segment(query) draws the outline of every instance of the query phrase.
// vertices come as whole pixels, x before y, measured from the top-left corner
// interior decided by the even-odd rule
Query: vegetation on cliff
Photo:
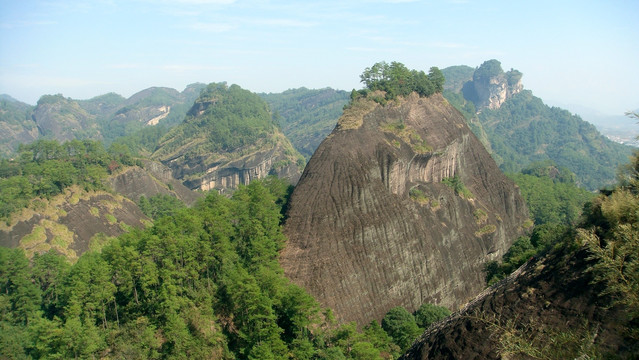
[[[585,206],[584,216],[576,226],[548,223],[537,227],[529,240],[516,242],[504,258],[504,265],[512,264],[507,274],[517,268],[517,258],[521,258],[525,264],[507,278],[498,282],[460,311],[430,329],[400,358],[411,359],[484,358],[489,359],[512,358],[559,359],[572,358],[634,359],[639,351],[639,193],[639,152],[623,173],[624,180],[613,190],[602,193]]]
[[[283,132],[299,152],[308,160],[325,137],[331,132],[342,113],[344,105],[350,100],[348,92],[329,88],[321,89],[313,89],[299,88],[287,90],[281,93],[259,94],[268,103],[275,115]]]
[[[266,137],[277,125],[270,112],[267,104],[257,95],[236,85],[227,86],[226,83],[213,83],[203,90],[181,125],[171,129],[161,142],[160,147],[156,155],[162,157],[190,143],[200,143],[196,148],[190,147],[189,152],[196,153],[204,151],[210,152],[225,151],[231,151],[245,145],[253,144],[259,139]]]

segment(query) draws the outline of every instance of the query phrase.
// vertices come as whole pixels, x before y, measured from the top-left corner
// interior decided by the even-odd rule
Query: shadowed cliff
[[[482,269],[484,262],[501,256],[520,232],[529,214],[514,184],[502,175],[495,163],[466,125],[464,118],[439,93],[425,99],[414,93],[383,106],[371,100],[375,95],[355,100],[344,113],[335,129],[322,143],[309,162],[291,198],[285,228],[289,240],[281,255],[281,262],[287,276],[310,291],[323,305],[333,308],[340,321],[356,321],[363,324],[375,319],[380,320],[391,307],[402,305],[412,312],[425,301],[456,308],[480,292],[484,285]]]

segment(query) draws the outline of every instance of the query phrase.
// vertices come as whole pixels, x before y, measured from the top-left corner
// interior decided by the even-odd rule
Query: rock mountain
[[[401,305],[412,311],[427,301],[455,309],[481,291],[484,285],[482,268],[486,261],[500,257],[520,232],[529,215],[516,186],[500,172],[496,164],[467,126],[464,117],[439,94],[424,98],[413,94],[382,106],[369,98],[356,99],[344,112],[333,132],[324,140],[310,160],[290,200],[285,229],[289,240],[281,255],[281,262],[287,276],[310,291],[322,304],[335,310],[338,319],[365,324],[374,319],[380,320],[390,308]]]
[[[534,162],[551,160],[558,165],[565,167],[576,174],[579,185],[589,190],[595,190],[615,182],[616,170],[626,162],[631,153],[631,147],[615,143],[599,133],[595,127],[583,120],[578,116],[560,108],[547,106],[529,90],[524,90],[521,81],[522,73],[516,70],[504,72],[499,61],[490,59],[475,69],[465,66],[455,66],[442,70],[446,77],[445,95],[448,100],[465,115],[474,133],[480,138],[502,170],[506,172],[518,172]]]
[[[270,174],[289,179],[294,185],[299,179],[304,160],[280,130],[267,104],[257,95],[236,85],[227,86],[226,83],[214,83],[204,89],[189,111],[183,122],[170,130],[161,141],[153,157],[172,169],[174,177],[180,180],[188,187],[192,189],[224,191],[237,188],[240,184],[248,184],[251,180],[265,177]]]
[[[103,140],[108,146],[115,138],[129,134],[145,126],[161,124],[174,125],[183,120],[186,113],[205,85],[197,83],[189,85],[181,92],[171,88],[153,87],[140,91],[127,99],[115,93],[104,94],[87,100],[77,100],[58,95],[43,95],[35,107],[18,101],[7,95],[0,95],[0,155],[8,157],[14,155],[20,143],[30,143],[40,138],[55,139],[61,142],[76,139],[82,140],[86,139]]]

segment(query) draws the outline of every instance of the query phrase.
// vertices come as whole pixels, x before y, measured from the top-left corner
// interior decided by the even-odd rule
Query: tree
[[[408,348],[421,333],[422,331],[415,322],[415,317],[403,307],[399,306],[391,309],[384,317],[382,321],[382,327],[391,337],[398,346],[404,351]]]
[[[424,303],[415,313],[415,319],[418,326],[425,329],[429,327],[432,323],[436,322],[445,318],[451,314],[450,310],[445,307],[441,306],[434,305],[429,303]]]

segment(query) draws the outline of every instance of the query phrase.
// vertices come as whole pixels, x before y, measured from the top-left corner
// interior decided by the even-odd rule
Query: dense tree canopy
[[[0,353],[14,359],[42,358],[251,359],[392,359],[400,355],[399,347],[394,343],[395,329],[390,336],[375,320],[358,331],[354,322],[338,326],[328,309],[322,309],[308,293],[285,278],[278,261],[278,254],[285,240],[280,228],[281,210],[289,189],[280,179],[268,178],[239,188],[230,199],[211,193],[192,208],[177,209],[172,215],[159,218],[151,228],[133,231],[117,238],[97,252],[86,253],[72,266],[61,256],[50,253],[35,256],[30,264],[21,249],[0,249]],[[401,345],[409,344],[421,331],[413,320],[406,332],[403,325],[396,322],[397,331],[403,332]]]
[[[403,64],[398,62],[392,62],[389,64],[385,62],[380,62],[367,69],[360,75],[361,82],[365,85],[366,89],[372,91],[380,90],[385,92],[386,99],[393,99],[399,96],[406,96],[413,92],[417,92],[421,96],[429,96],[435,93],[442,92],[445,80],[441,71],[436,67],[431,67],[427,76],[424,71],[410,70]]]

